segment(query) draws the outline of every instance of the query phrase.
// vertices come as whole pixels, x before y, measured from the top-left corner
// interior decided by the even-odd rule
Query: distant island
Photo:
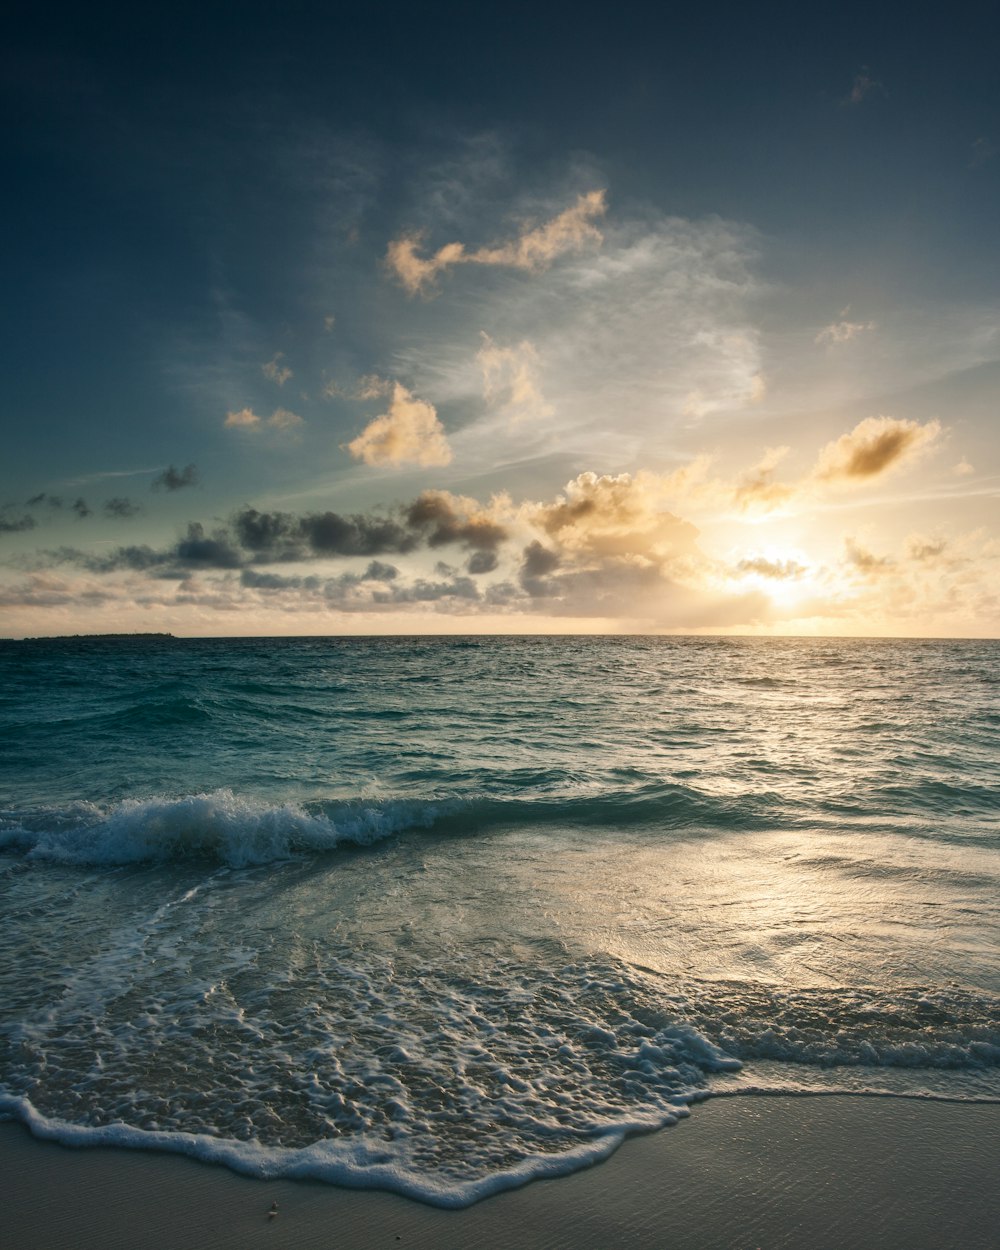
[[[174,639],[174,635],[170,633],[158,632],[137,632],[133,633],[102,633],[26,637],[20,641],[29,642],[78,641],[90,641],[151,640]]]

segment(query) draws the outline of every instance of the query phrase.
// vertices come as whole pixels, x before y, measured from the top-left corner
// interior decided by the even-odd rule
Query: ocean
[[[1000,642],[612,637],[197,639],[141,637],[0,642],[0,1114],[58,1141],[175,1150],[261,1177],[305,1177],[390,1190],[453,1207],[536,1177],[564,1174],[609,1155],[628,1134],[670,1126],[710,1097],[856,1096],[1000,1101]]]

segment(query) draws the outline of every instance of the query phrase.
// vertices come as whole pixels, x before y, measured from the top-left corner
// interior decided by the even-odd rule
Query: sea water
[[[0,643],[0,1114],[65,1143],[107,1143],[177,1150],[260,1176],[305,1176],[388,1189],[454,1207],[536,1176],[563,1174],[611,1153],[627,1133],[670,1125],[708,1097],[856,1094],[979,1101],[1000,1099],[1000,645],[995,642],[629,638],[432,638],[193,640],[140,637]]]

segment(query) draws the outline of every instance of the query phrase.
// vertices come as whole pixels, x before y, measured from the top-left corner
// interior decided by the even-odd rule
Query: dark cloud
[[[311,578],[306,579],[299,577],[259,571],[252,569],[242,569],[240,576],[240,584],[250,589],[271,590],[299,589],[305,587],[309,589],[313,588],[308,583],[319,584],[319,579]]]
[[[466,568],[468,573],[474,575],[486,574],[497,568],[499,561],[497,555],[491,551],[478,550],[474,552],[467,562]]]
[[[5,516],[0,512],[0,533],[13,533],[26,531],[34,528],[36,524],[34,518],[29,515],[24,515],[17,517]]]
[[[323,593],[328,598],[338,590],[342,591],[365,582],[388,583],[397,578],[400,572],[394,566],[372,560],[362,573],[349,572],[334,578],[322,578],[315,576],[290,576],[244,568],[240,576],[241,585],[252,589],[271,590],[302,589],[307,591]]]
[[[333,512],[320,513],[301,517],[300,528],[313,552],[318,555],[376,555],[389,552],[402,553],[412,550],[418,545],[418,540],[393,519],[360,515],[345,517]]]
[[[191,463],[179,470],[172,464],[151,481],[151,490],[164,489],[171,492],[196,485],[201,479],[195,463]]]
[[[56,509],[63,507],[63,501],[61,497],[48,494],[45,492],[40,492],[26,501],[26,506],[31,507],[36,507],[46,504],[51,508]]]
[[[448,581],[434,582],[420,578],[408,586],[393,586],[384,591],[376,591],[372,596],[374,601],[379,604],[433,602],[450,599],[456,599],[466,601],[475,601],[480,599],[480,593],[474,581],[467,577],[459,577]]]
[[[173,558],[173,553],[157,551],[147,546],[127,546],[102,555],[96,555],[68,546],[40,553],[31,561],[36,568],[45,568],[63,564],[71,564],[95,573],[108,573],[123,570],[144,572],[160,568]]]
[[[309,514],[299,517],[280,512],[264,513],[252,508],[245,508],[233,518],[233,526],[238,543],[259,562],[303,559],[312,556],[374,556],[387,553],[402,554],[415,549],[420,539],[390,517],[359,514],[344,516],[331,511]]]
[[[404,514],[408,525],[423,532],[430,547],[458,543],[475,550],[494,551],[508,536],[507,529],[487,516],[480,514],[465,515],[456,507],[452,498],[446,492],[426,491],[407,507]]]
[[[233,517],[233,525],[237,540],[241,546],[262,560],[300,559],[304,553],[302,539],[297,518],[290,514],[278,512],[264,513],[247,506]]]
[[[330,557],[367,557],[370,561],[363,579],[373,581],[391,581],[398,573],[391,564],[379,563],[378,556],[407,554],[424,546],[436,547],[448,543],[462,544],[473,551],[466,567],[470,573],[491,572],[498,564],[494,549],[506,536],[507,530],[482,516],[463,515],[448,498],[428,494],[397,512],[342,514],[332,511],[297,514],[280,511],[263,511],[246,506],[210,532],[199,522],[190,522],[184,535],[172,546],[159,550],[144,546],[125,547],[97,556],[71,548],[40,554],[36,567],[46,567],[54,563],[73,563],[92,571],[137,570],[160,570],[159,576],[172,576],[176,570],[213,568],[228,570]],[[128,499],[111,499],[103,506],[106,514],[126,519],[140,508]],[[465,594],[465,581],[450,564],[442,576],[460,588],[454,594]],[[7,522],[5,528],[30,528],[34,523],[29,516],[20,522]],[[82,517],[91,513],[82,498],[73,507]]]
[[[120,519],[132,517],[142,510],[140,506],[127,498],[121,497],[114,497],[105,502],[103,509],[108,516]]]
[[[78,497],[71,506],[73,511],[82,519],[90,516],[92,512],[90,508],[82,497]]]
[[[176,560],[185,565],[229,569],[241,567],[243,561],[241,554],[232,544],[231,537],[226,530],[220,528],[208,535],[200,523],[194,522],[188,524],[187,534],[176,546]]]
[[[556,569],[560,563],[559,554],[545,548],[537,539],[523,550],[524,560],[519,574],[521,586],[532,597],[549,597],[558,593],[558,587],[554,581],[547,579],[547,575]]]

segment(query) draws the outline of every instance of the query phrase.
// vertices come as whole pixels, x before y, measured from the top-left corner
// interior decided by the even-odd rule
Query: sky
[[[0,55],[4,154],[0,500],[0,636],[149,631],[204,635],[538,632],[1000,637],[1000,74],[1000,13],[995,4],[682,5],[230,3],[198,4],[12,6]]]

